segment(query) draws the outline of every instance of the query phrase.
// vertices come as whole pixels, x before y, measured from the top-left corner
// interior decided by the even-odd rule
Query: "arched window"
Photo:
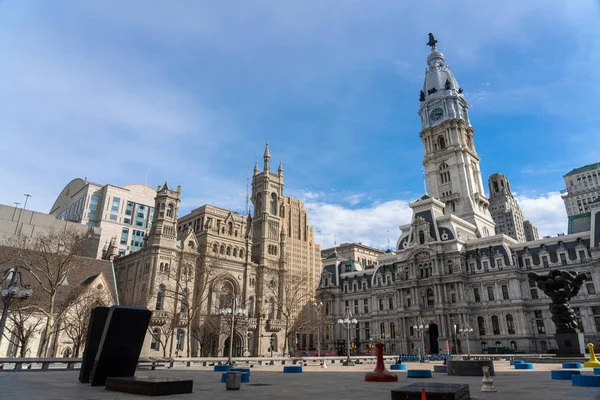
[[[169,272],[169,264],[167,263],[165,263],[164,267],[164,271],[167,275]]]
[[[385,324],[386,323],[382,322],[380,324],[380,336],[383,340],[385,337]]]
[[[500,333],[500,328],[498,316],[494,315],[491,317],[493,334],[498,336]]]
[[[252,295],[248,300],[248,317],[250,318],[254,317],[254,298]]]
[[[213,246],[213,251],[214,253],[218,253],[219,249],[219,247],[217,243],[214,243]]]
[[[511,350],[517,350],[517,345],[516,341],[510,341],[510,346]]]
[[[432,289],[430,288],[428,289],[427,290],[427,305],[430,306],[434,306],[434,294]]]
[[[166,216],[169,217],[173,217],[173,213],[174,207],[172,203],[171,202],[168,206],[166,213]]]
[[[478,316],[480,317],[477,317],[477,322],[479,331],[479,335],[482,336],[486,335],[485,322],[483,317],[482,316]]]
[[[225,246],[223,243],[220,248],[220,254],[224,255],[225,253]]]
[[[423,231],[420,231],[419,234],[419,244],[423,245],[424,243],[425,245],[425,235]]]
[[[242,249],[240,249],[239,253],[239,257],[242,258],[244,258],[244,250]]]
[[[228,246],[226,250],[226,252],[227,256],[231,256],[231,249],[232,251],[231,247]]]
[[[283,204],[282,204],[280,208],[280,215],[283,219],[285,216],[285,208]]]
[[[233,224],[234,223],[230,222],[228,224],[228,233],[229,235],[233,235]]]
[[[274,319],[275,317],[275,301],[274,297],[271,297],[269,300],[269,311],[268,318],[270,319]]]
[[[395,339],[396,337],[396,333],[395,324],[394,322],[390,322],[390,335],[392,339]]]
[[[443,136],[440,136],[438,139],[439,149],[441,150],[445,149],[446,145],[445,140]]]
[[[272,352],[276,352],[278,348],[277,334],[272,334],[270,340],[270,344],[272,348]]]
[[[450,178],[450,173],[448,169],[449,168],[447,164],[446,163],[442,163],[439,168],[440,183],[443,184],[448,183],[452,180]]]
[[[256,217],[262,213],[262,194],[260,193],[258,193],[256,197],[256,204],[254,212]]]
[[[164,309],[164,299],[165,295],[166,287],[163,283],[159,287],[157,294],[155,310],[160,311]]]
[[[514,320],[512,315],[508,314],[507,316],[506,314],[506,322],[507,326],[508,334],[515,334]]]
[[[160,328],[154,328],[152,332],[152,334],[150,346],[151,350],[159,351],[160,349],[160,345],[161,335]]]
[[[159,267],[159,271],[162,272],[164,272],[164,263],[161,262]]]
[[[236,257],[238,256],[238,250],[239,249],[235,248],[233,250],[233,256]]]
[[[218,293],[219,297],[219,309],[227,308],[232,307],[233,303],[233,297],[234,289],[232,283],[228,281],[224,281],[221,285]]]
[[[181,302],[180,306],[180,310],[182,313],[186,313],[188,310],[188,296],[189,292],[187,288],[184,288],[182,291],[180,302]]]
[[[277,215],[277,195],[274,193],[271,194],[270,205],[270,213],[273,215]]]

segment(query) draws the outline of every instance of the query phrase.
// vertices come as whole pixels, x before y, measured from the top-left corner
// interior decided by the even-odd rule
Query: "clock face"
[[[440,108],[434,108],[430,113],[430,119],[433,121],[437,121],[441,119],[442,118],[444,114],[442,109]]]

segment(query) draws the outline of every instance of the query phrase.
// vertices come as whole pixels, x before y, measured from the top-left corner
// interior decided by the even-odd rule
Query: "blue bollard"
[[[283,373],[302,373],[302,366],[299,366],[293,365],[291,366],[284,366],[283,371]]]
[[[432,378],[432,374],[430,370],[408,370],[407,377],[408,378]]]
[[[512,365],[524,363],[524,361],[522,360],[511,360],[510,363],[510,365]]]
[[[405,364],[392,364],[390,368],[392,370],[403,370],[403,371],[407,370],[407,368]]]
[[[600,387],[600,375],[574,375],[572,378],[572,386],[595,387]]]
[[[600,368],[594,368],[593,371],[594,371],[594,375],[600,375]]]
[[[230,365],[215,365],[213,371],[216,372],[226,372],[232,369],[232,366]]]
[[[563,363],[562,366],[562,368],[567,369],[581,369],[583,368],[583,364],[579,363]]]
[[[518,364],[514,364],[515,369],[520,370],[533,370],[534,368],[533,364],[529,363],[516,363]]]
[[[571,380],[574,375],[580,375],[581,373],[580,371],[572,370],[552,370],[551,373],[551,379],[558,380]]]

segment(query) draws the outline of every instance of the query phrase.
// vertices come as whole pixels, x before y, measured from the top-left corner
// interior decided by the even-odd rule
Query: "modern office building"
[[[600,162],[576,168],[564,175],[566,189],[561,191],[562,196],[568,217],[568,233],[575,233],[587,230],[591,221],[589,204],[593,203],[600,195]]]
[[[144,184],[133,184],[120,187],[108,184],[102,185],[75,178],[61,192],[49,213],[58,219],[75,222],[89,226],[101,228],[100,246],[97,257],[102,258],[102,251],[110,246],[121,255],[127,254],[137,251],[142,247],[144,238],[150,230],[153,217],[156,192],[154,188]]]
[[[504,234],[511,237],[519,242],[523,242],[527,240],[525,230],[523,213],[517,201],[512,193],[509,179],[504,175],[500,173],[495,173],[488,178],[490,210],[493,219],[496,225],[495,230],[496,234]],[[534,228],[537,236],[537,229],[528,221],[531,237],[533,237]]]
[[[539,240],[539,234],[537,229],[530,220],[526,220],[523,222],[525,237],[525,241],[528,242]]]

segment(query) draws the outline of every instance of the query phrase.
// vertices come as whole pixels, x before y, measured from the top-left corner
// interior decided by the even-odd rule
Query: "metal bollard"
[[[226,379],[226,389],[229,390],[239,390],[241,386],[241,373],[239,372],[227,372]]]

